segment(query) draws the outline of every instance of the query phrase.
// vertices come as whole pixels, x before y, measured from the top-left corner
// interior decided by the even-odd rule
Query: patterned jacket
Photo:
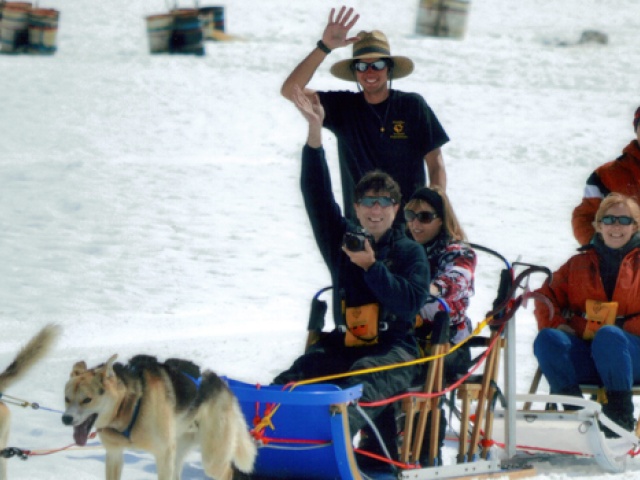
[[[633,140],[623,151],[622,155],[615,160],[604,164],[596,169],[587,180],[581,204],[574,209],[572,216],[572,224],[574,236],[582,246],[589,243],[595,232],[592,222],[603,198],[611,192],[617,192],[632,197],[640,201],[640,147],[637,140]]]
[[[446,302],[450,309],[450,317],[452,329],[451,342],[456,345],[472,332],[471,322],[466,313],[470,298],[474,293],[474,276],[477,259],[474,250],[466,243],[455,241],[451,241],[442,233],[434,241],[424,246],[430,263],[432,278],[431,284],[435,284],[441,293],[439,297]],[[425,322],[432,322],[436,313],[444,308],[440,303],[432,299],[424,305],[420,311],[420,315]]]

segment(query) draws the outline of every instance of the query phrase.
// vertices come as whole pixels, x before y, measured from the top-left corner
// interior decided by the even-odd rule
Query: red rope
[[[25,450],[23,451],[26,455],[31,456],[39,456],[48,455],[69,449],[78,445],[74,443],[63,447],[54,449],[35,451]],[[98,433],[95,431],[88,436],[88,439],[94,439]]]
[[[482,355],[477,363],[461,378],[443,390],[439,392],[426,393],[422,392],[407,392],[390,398],[369,402],[358,402],[358,405],[365,407],[375,407],[389,404],[405,398],[432,398],[446,394],[454,390],[464,383],[480,366],[494,347],[501,335],[496,335],[486,350]],[[504,327],[504,324],[500,329],[501,331]]]
[[[329,440],[298,439],[268,437],[265,435],[259,435],[259,440],[265,445],[270,443],[295,444],[320,445],[329,445],[333,442]]]
[[[355,447],[354,452],[374,459],[385,463],[392,464],[398,467],[407,470],[412,469],[416,469],[423,468],[418,464],[409,464],[392,460],[386,457],[378,455],[368,451],[359,449]]]
[[[633,449],[633,448],[627,453],[633,458],[640,454],[640,448],[638,449]]]

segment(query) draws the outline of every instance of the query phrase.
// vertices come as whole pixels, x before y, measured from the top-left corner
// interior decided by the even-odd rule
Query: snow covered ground
[[[303,350],[310,297],[329,280],[313,241],[298,190],[299,156],[307,128],[295,108],[279,96],[281,81],[321,36],[331,5],[325,1],[235,0],[225,3],[227,32],[238,37],[236,42],[208,43],[203,58],[148,54],[144,16],[166,11],[171,2],[114,0],[99,2],[45,0],[38,5],[61,10],[57,52],[53,57],[0,56],[0,285],[0,367],[5,368],[21,345],[45,323],[56,322],[65,330],[54,352],[8,393],[56,410],[63,409],[63,386],[74,362],[83,359],[93,366],[117,352],[123,361],[138,353],[189,358],[226,376],[249,382],[267,382]],[[452,139],[444,148],[450,196],[471,240],[497,250],[508,258],[557,268],[577,247],[570,230],[570,211],[580,201],[584,180],[597,165],[616,157],[632,137],[631,115],[638,105],[639,25],[636,0],[472,1],[466,38],[461,41],[416,36],[414,27],[418,0],[350,0],[362,17],[354,30],[380,28],[390,37],[393,52],[411,57],[417,65],[414,74],[393,84],[398,89],[420,92],[434,109]],[[102,449],[8,460],[11,479],[103,479]],[[61,424],[59,413],[14,408],[10,445],[34,450],[58,448],[72,443],[71,430]],[[522,310],[517,319],[518,390],[525,392],[536,366],[530,347],[536,330],[530,310]],[[477,322],[491,306],[500,265],[487,257],[481,257],[472,312]],[[591,463],[539,464],[539,479],[610,478]],[[153,479],[155,472],[150,456],[137,452],[128,453],[124,479]],[[352,88],[328,74],[330,63],[350,56],[351,48],[333,53],[310,84],[315,88]],[[557,46],[560,42],[575,43],[586,28],[608,33],[609,45]],[[197,454],[185,469],[184,479],[203,478]],[[326,145],[338,185],[335,140],[327,134]],[[624,477],[640,479],[640,463],[632,460]]]

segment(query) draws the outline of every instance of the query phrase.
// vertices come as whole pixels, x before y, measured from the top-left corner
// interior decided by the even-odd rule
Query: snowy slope
[[[225,5],[227,32],[238,37],[236,42],[207,43],[205,57],[149,56],[144,16],[168,10],[161,0],[91,2],[46,0],[39,5],[61,10],[57,52],[53,57],[0,56],[0,306],[0,365],[7,365],[19,347],[43,324],[54,321],[65,329],[54,353],[8,393],[59,410],[63,408],[63,386],[74,362],[83,359],[93,366],[117,352],[123,360],[137,353],[186,357],[228,376],[251,382],[267,382],[302,351],[311,295],[329,280],[313,241],[298,192],[299,156],[306,128],[295,109],[279,96],[279,87],[290,70],[308,53],[322,33],[331,5],[324,1],[236,0]],[[391,39],[393,52],[411,57],[417,64],[415,73],[394,86],[424,95],[453,139],[444,149],[449,194],[471,240],[492,247],[510,258],[557,268],[577,247],[570,230],[570,211],[580,200],[583,182],[596,165],[616,157],[632,137],[631,117],[638,104],[638,6],[635,0],[567,0],[562,2],[490,0],[472,2],[467,35],[463,41],[419,37],[413,32],[418,1],[348,1],[362,16],[355,30],[381,28]],[[72,451],[22,461],[9,460],[10,479],[103,478],[102,450]],[[60,422],[59,413],[15,409],[10,444],[29,449],[55,449],[72,443],[71,431]],[[531,311],[523,310],[517,318],[519,390],[525,391],[535,368],[531,347],[535,329]],[[499,265],[482,256],[472,310],[478,322],[491,305]],[[589,464],[541,465],[539,478],[602,478],[602,472]],[[330,64],[351,54],[347,49],[333,53],[311,82],[314,88],[352,88],[328,74]],[[133,451],[129,456],[124,478],[154,479],[151,458]],[[609,44],[559,47],[558,42],[575,42],[584,29],[597,29],[609,34]],[[337,182],[335,140],[327,134],[326,144]],[[203,478],[195,455],[183,478]],[[631,461],[627,478],[640,478],[640,464]]]

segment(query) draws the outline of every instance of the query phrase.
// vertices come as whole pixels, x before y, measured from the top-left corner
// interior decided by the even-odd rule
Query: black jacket
[[[356,229],[356,225],[343,217],[333,195],[330,176],[323,148],[314,149],[305,144],[302,159],[301,187],[307,212],[318,247],[330,271],[332,280],[334,320],[337,326],[345,324],[340,306],[343,300],[348,308],[374,302],[380,305],[380,320],[388,330],[380,332],[380,344],[390,344],[398,341],[414,343],[413,328],[416,314],[427,300],[430,280],[429,266],[423,247],[410,239],[398,227],[390,229],[373,246],[376,256],[376,263],[367,272],[353,263],[341,248],[345,231]]]

